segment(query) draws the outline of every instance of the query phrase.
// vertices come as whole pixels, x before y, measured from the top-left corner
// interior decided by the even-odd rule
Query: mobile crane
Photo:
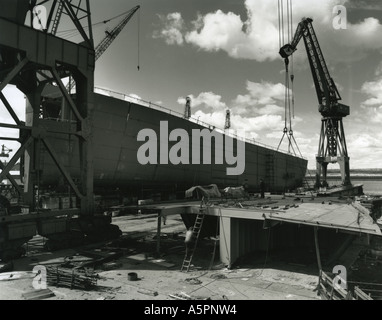
[[[339,163],[342,181],[342,186],[351,186],[350,178],[349,159],[346,143],[344,129],[342,119],[350,114],[350,107],[340,103],[341,97],[335,83],[330,75],[312,24],[313,20],[310,18],[303,18],[298,25],[294,36],[291,42],[281,47],[279,53],[284,60],[288,70],[289,58],[297,49],[297,45],[303,37],[319,104],[318,109],[322,116],[322,120],[318,151],[316,158],[316,178],[315,187],[327,186],[327,167],[329,163]]]

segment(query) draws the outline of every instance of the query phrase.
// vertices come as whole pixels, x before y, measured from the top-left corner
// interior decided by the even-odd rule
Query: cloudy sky
[[[95,78],[95,86],[135,96],[183,113],[186,95],[192,98],[192,117],[223,128],[226,110],[231,109],[231,124],[233,129],[245,129],[248,136],[258,142],[277,148],[288,150],[287,138],[282,139],[285,119],[285,73],[284,62],[278,53],[280,45],[278,15],[278,0],[113,0],[107,1],[91,0],[93,24],[118,15],[139,4],[142,8],[130,21],[123,31],[97,62]],[[293,16],[291,34],[295,31],[298,22],[304,17],[311,17],[322,50],[332,76],[340,91],[342,103],[350,106],[350,115],[343,120],[351,168],[382,168],[382,20],[382,4],[377,0],[364,1],[348,0],[291,0]],[[293,60],[294,88],[294,107],[291,111],[293,133],[299,150],[309,161],[309,168],[315,168],[315,157],[318,147],[321,117],[317,107],[317,99],[303,42],[301,40]],[[333,9],[336,5],[343,5],[346,9],[346,29],[334,28],[333,21],[338,21]],[[96,43],[102,39],[105,29],[114,27],[119,20],[115,19],[106,24],[100,24],[93,29]],[[17,97],[15,88],[6,88],[6,95],[22,104],[24,97]],[[285,31],[284,42],[289,38]],[[68,26],[61,26],[62,32]]]

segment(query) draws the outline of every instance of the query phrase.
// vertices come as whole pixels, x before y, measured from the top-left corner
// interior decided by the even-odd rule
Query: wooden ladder
[[[181,271],[186,270],[186,272],[188,272],[191,265],[191,263],[194,253],[196,249],[200,233],[203,223],[205,215],[206,207],[203,207],[203,200],[202,203],[200,207],[199,212],[195,220],[195,222],[193,228],[193,232],[194,246],[187,253],[187,250],[182,264]]]

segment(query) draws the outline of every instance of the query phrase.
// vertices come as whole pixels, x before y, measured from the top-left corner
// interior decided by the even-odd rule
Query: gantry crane
[[[122,233],[117,226],[111,224],[111,218],[95,212],[93,185],[93,148],[91,119],[92,101],[94,85],[95,54],[90,7],[90,0],[41,0],[37,1],[23,0],[0,0],[0,29],[5,31],[0,38],[0,99],[11,116],[14,123],[0,123],[0,128],[19,130],[19,138],[0,137],[0,140],[14,140],[19,142],[20,146],[7,164],[0,163],[0,182],[7,178],[15,188],[22,202],[25,214],[11,214],[0,202],[0,259],[4,261],[19,257],[23,252],[22,245],[38,233],[55,245],[68,245],[83,241],[104,239],[118,236]],[[56,179],[63,179],[70,189],[70,195],[76,199],[76,205],[70,208],[53,209],[48,212],[42,212],[36,202],[39,180],[39,151],[42,144],[50,157],[52,170],[59,175]],[[44,96],[43,92],[48,85],[58,87],[63,100],[71,112],[63,121],[53,123],[48,119],[40,117],[40,110]],[[79,170],[81,176],[75,177],[67,168],[67,161],[61,157],[52,143],[58,135],[63,141],[69,137],[75,140],[77,157],[70,159]],[[69,17],[81,37],[79,43],[70,42],[55,36],[61,13],[56,12],[56,6]],[[9,85],[15,85],[26,97],[26,122],[20,120],[16,112],[19,105],[8,100],[2,91]],[[33,19],[34,5],[45,5],[50,9],[45,30],[32,29],[32,20],[30,26],[25,24],[28,13]],[[17,182],[11,171],[21,157],[25,157],[23,189]],[[63,82],[67,77],[74,77],[77,87],[76,94],[70,95]],[[49,32],[53,22],[53,32]]]
[[[289,58],[297,49],[298,42],[303,38],[313,78],[319,104],[319,111],[322,116],[322,121],[318,151],[316,159],[316,187],[323,186],[327,186],[326,178],[327,176],[327,167],[329,163],[339,163],[342,181],[343,186],[351,185],[350,178],[349,159],[348,155],[343,124],[342,119],[351,113],[349,106],[339,103],[342,98],[329,72],[313,27],[311,18],[303,18],[299,24],[291,43],[281,47],[279,52],[285,61],[286,68],[288,68]]]

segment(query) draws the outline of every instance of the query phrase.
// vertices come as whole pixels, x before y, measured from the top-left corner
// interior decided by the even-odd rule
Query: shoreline
[[[369,176],[371,175],[363,176],[357,176],[359,175],[354,176],[350,175],[350,178],[356,180],[371,180],[382,181],[382,176]],[[332,180],[330,181],[337,180],[341,180],[341,176],[327,176],[327,180]],[[310,178],[313,179],[316,177],[313,175],[308,175],[304,177],[308,179]]]

